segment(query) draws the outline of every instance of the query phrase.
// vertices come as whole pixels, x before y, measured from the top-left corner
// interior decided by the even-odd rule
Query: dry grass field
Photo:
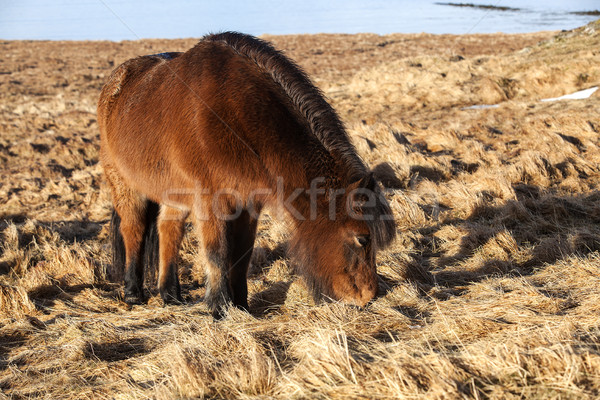
[[[333,303],[314,305],[286,255],[287,225],[266,215],[262,219],[249,278],[251,314],[233,310],[227,319],[215,323],[204,306],[203,262],[190,227],[181,252],[180,271],[186,305],[163,307],[155,292],[148,305],[129,307],[121,300],[121,285],[106,279],[111,268],[107,232],[111,207],[98,159],[98,128],[94,109],[100,89],[113,67],[136,55],[189,49],[196,40],[148,40],[129,42],[0,42],[0,399],[258,398],[373,399],[401,398],[592,399],[600,394],[600,92],[585,100],[539,102],[541,98],[556,97],[600,84],[600,22],[573,31],[512,35],[306,35],[266,37],[306,68],[340,113],[361,155],[385,185],[398,223],[398,239],[379,255],[380,296],[364,310]],[[464,109],[481,104],[497,104],[498,108]]]

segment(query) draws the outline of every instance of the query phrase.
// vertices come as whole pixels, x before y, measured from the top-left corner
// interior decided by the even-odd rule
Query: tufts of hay
[[[23,287],[17,287],[0,284],[0,318],[14,320],[37,314],[37,311],[34,305],[29,298],[26,291]]]

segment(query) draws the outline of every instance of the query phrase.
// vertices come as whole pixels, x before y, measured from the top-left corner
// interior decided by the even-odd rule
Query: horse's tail
[[[142,244],[142,260],[144,267],[144,278],[146,287],[152,287],[156,281],[156,273],[159,261],[159,240],[157,226],[157,220],[159,212],[159,204],[147,200],[145,218],[145,227]],[[120,228],[121,219],[117,212],[113,209],[110,224],[110,241],[112,249],[112,267],[109,271],[107,277],[110,281],[117,282],[123,281],[126,259],[125,247]]]
[[[124,242],[120,229],[121,218],[113,207],[110,223],[110,243],[112,250],[112,262],[111,267],[107,272],[107,277],[109,281],[116,282],[121,281],[123,277],[125,267],[126,257]]]
[[[144,278],[146,287],[155,287],[157,280],[157,274],[159,262],[159,239],[157,221],[160,210],[160,206],[156,203],[148,200],[146,208],[145,225],[145,230],[142,244],[143,248]]]

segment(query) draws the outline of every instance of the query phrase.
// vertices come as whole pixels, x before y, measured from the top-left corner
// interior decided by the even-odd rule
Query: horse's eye
[[[369,243],[370,239],[371,238],[367,235],[359,235],[355,237],[355,241],[356,240],[358,246],[363,247],[364,247]]]

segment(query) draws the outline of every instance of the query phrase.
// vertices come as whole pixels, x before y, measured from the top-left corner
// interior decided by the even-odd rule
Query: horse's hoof
[[[180,295],[176,296],[166,293],[161,293],[161,297],[163,301],[163,306],[172,305],[181,305],[185,304],[184,300],[183,299]]]
[[[131,306],[136,305],[140,305],[145,303],[145,301],[144,297],[139,295],[133,294],[125,294],[124,298],[124,302],[129,305]]]
[[[205,299],[206,304],[207,302],[207,307],[210,313],[215,321],[220,321],[224,319],[228,316],[228,309],[234,305],[230,302],[223,301],[217,302],[213,299]]]
[[[228,314],[226,309],[224,308],[219,308],[215,310],[210,313],[215,321],[219,321],[224,320],[227,316]]]

